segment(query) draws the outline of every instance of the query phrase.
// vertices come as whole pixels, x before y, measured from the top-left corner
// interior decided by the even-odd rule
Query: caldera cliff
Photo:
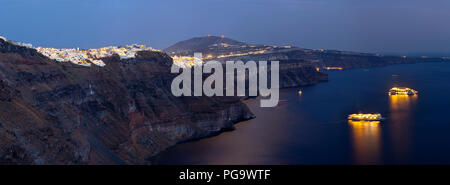
[[[135,59],[123,61],[116,56],[104,59],[106,67],[84,67],[67,63],[57,63],[39,54],[35,50],[19,46],[0,40],[0,163],[5,164],[149,164],[149,158],[161,151],[179,142],[214,135],[225,129],[233,129],[233,124],[254,117],[247,107],[237,97],[174,97],[169,89],[173,76],[170,72],[171,58],[162,52],[140,52]]]

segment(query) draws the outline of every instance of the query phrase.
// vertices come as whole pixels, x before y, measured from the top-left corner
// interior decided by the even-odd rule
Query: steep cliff
[[[316,84],[320,82],[328,80],[328,75],[324,73],[318,72],[314,66],[307,62],[300,60],[285,60],[287,61],[279,60],[280,66],[280,88],[286,88],[304,86]]]
[[[179,142],[214,135],[224,129],[233,129],[233,123],[252,118],[252,114],[239,98],[231,97],[174,97],[170,91],[170,84],[173,76],[169,73],[171,58],[163,53],[157,52],[140,52],[135,59],[123,61],[116,56],[104,59],[106,66],[102,68],[98,67],[86,67],[52,61],[31,49],[14,45],[0,39],[0,163],[7,164],[147,164],[149,158],[162,150]]]

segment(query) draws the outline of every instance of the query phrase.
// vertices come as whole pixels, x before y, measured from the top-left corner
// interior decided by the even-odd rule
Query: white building
[[[40,47],[34,48],[39,52],[44,55],[50,58],[59,62],[70,62],[74,64],[86,66],[90,66],[92,64],[97,65],[102,67],[106,64],[100,59],[105,57],[109,57],[116,54],[119,55],[120,59],[128,59],[136,57],[137,52],[142,51],[161,51],[143,45],[132,44],[134,45],[127,45],[123,47],[110,46],[97,49],[81,50],[79,48],[73,49],[67,49],[45,48]]]

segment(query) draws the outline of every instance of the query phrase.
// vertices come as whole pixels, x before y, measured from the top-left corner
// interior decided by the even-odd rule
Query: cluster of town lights
[[[130,59],[136,57],[137,52],[142,51],[156,51],[161,52],[161,51],[144,45],[132,44],[134,45],[116,46],[112,46],[95,49],[64,48],[60,49],[56,48],[33,47],[32,44],[23,43],[11,41],[8,40],[4,37],[0,36],[0,39],[12,43],[12,44],[29,48],[34,49],[43,55],[53,60],[60,62],[70,62],[74,64],[85,66],[91,66],[92,63],[98,66],[105,66],[105,64],[101,58],[109,57],[114,55],[118,55],[122,59]]]
[[[100,59],[102,58],[109,57],[114,55],[118,55],[122,59],[128,59],[136,57],[137,52],[142,51],[156,51],[153,48],[142,45],[132,44],[134,45],[128,45],[120,47],[114,46],[105,47],[97,49],[69,49],[44,48],[40,47],[34,48],[39,52],[45,56],[49,57],[51,59],[55,60],[59,62],[70,62],[78,65],[89,66],[91,65],[91,63],[99,66],[103,66],[106,64]]]

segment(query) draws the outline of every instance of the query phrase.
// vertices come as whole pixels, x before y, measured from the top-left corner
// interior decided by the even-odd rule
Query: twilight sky
[[[151,0],[0,0],[0,35],[12,40],[27,42],[36,46],[55,47],[75,47],[88,48],[135,43],[142,43],[160,49],[165,48],[178,41],[198,36],[221,35],[241,41],[258,44],[292,45],[307,48],[318,48],[411,55],[415,54],[440,55],[450,56],[450,0],[444,0],[161,0],[157,1]]]

